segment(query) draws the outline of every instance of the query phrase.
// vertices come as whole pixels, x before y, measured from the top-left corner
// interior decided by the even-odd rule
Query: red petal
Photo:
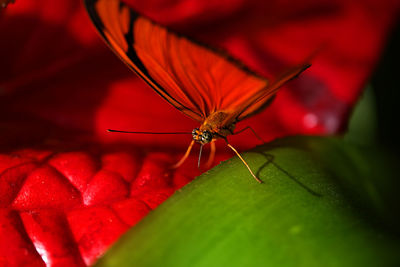
[[[68,219],[74,238],[78,244],[79,249],[86,264],[90,264],[104,252],[121,234],[127,230],[128,226],[119,219],[111,209],[104,207],[91,207],[73,211],[68,215]]]
[[[98,172],[93,178],[88,185],[83,195],[83,204],[89,206],[99,204],[111,203],[115,201],[115,200],[124,199],[129,195],[129,190],[128,185],[123,179],[120,175],[114,172],[104,170]]]
[[[78,249],[75,245],[75,241],[69,229],[69,226],[65,218],[64,214],[53,210],[40,210],[36,211],[22,212],[21,217],[28,235],[32,238],[32,242],[47,266],[85,266]]]
[[[134,180],[138,173],[141,166],[142,156],[137,155],[126,152],[116,152],[107,154],[102,157],[102,166],[103,170],[107,170],[112,171],[119,174],[124,178],[126,182],[130,183]]]
[[[33,171],[38,165],[34,163],[29,162],[25,163],[16,164],[8,168],[1,172],[0,177],[0,208],[7,207],[12,203],[14,199],[17,195],[21,187],[29,173]],[[0,161],[1,163],[1,158]]]
[[[0,209],[0,234],[1,238],[0,247],[0,265],[3,266],[40,266],[45,266],[43,260],[37,252],[25,230],[20,217],[16,211],[10,211],[6,209]]]
[[[131,188],[131,195],[135,195],[136,192],[161,188],[166,188],[171,186],[172,171],[168,169],[172,164],[169,156],[164,154],[157,153],[148,155],[143,163],[142,168],[137,177],[133,182]]]
[[[12,207],[19,210],[32,210],[45,208],[60,209],[70,209],[80,205],[81,201],[81,197],[78,190],[63,176],[51,167],[47,166],[39,167],[31,172],[27,177],[24,182],[12,204]]]
[[[123,221],[127,224],[131,226],[135,224],[140,220],[151,210],[144,202],[134,198],[130,198],[130,199],[123,200],[115,203],[115,204],[111,205],[114,210]]]
[[[83,152],[71,152],[59,154],[55,156],[50,159],[49,164],[51,165],[67,178],[73,186],[74,185],[81,193],[85,190],[88,183],[92,178],[96,172],[99,164],[92,159],[94,158]]]

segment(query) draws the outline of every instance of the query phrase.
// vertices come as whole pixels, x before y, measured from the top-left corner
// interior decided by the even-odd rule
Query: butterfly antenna
[[[264,182],[257,177],[256,176],[251,169],[248,164],[242,157],[235,148],[228,143],[227,142],[227,146],[232,149],[244,164],[247,168],[255,180],[260,183],[262,183]]]
[[[200,171],[200,165],[202,152],[203,148],[203,144],[201,144],[200,147],[198,161],[198,168]]]
[[[136,134],[164,134],[162,135],[169,134],[193,134],[190,132],[151,132],[133,131],[123,131],[119,130],[107,129],[107,132],[123,133]]]
[[[192,140],[189,146],[184,155],[177,163],[172,166],[172,168],[175,168],[173,169],[180,167],[185,161],[188,157],[195,142],[196,141]]]

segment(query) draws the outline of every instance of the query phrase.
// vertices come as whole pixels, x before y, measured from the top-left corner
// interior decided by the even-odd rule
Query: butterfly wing
[[[137,43],[135,36],[140,26],[138,24],[140,17],[118,0],[84,0],[85,5],[92,21],[107,44],[120,58],[127,66],[137,74],[161,96],[178,109],[197,121],[203,121],[202,116],[198,109],[194,108],[189,101],[185,101],[179,97],[183,92],[177,88],[175,84],[171,83],[169,87],[164,88],[159,82],[168,83],[169,77],[161,77],[161,73],[155,77],[149,73],[148,65],[152,63],[143,64],[146,59],[139,58],[138,53],[143,45]],[[174,94],[171,89],[178,90],[178,94]],[[157,59],[153,58],[150,62],[153,62]],[[145,58],[151,58],[150,55]],[[165,76],[166,71],[163,72]]]
[[[175,107],[193,119],[202,122],[211,114],[217,111],[222,111],[227,115],[222,124],[227,125],[243,119],[262,109],[273,97],[280,86],[300,73],[305,69],[305,65],[297,68],[272,84],[265,79],[244,67],[241,63],[222,53],[211,49],[170,31],[140,15],[118,0],[85,0],[85,4],[93,22],[106,42],[121,59],[159,94]]]
[[[276,93],[284,84],[293,79],[297,77],[297,76],[312,65],[308,63],[304,63],[294,67],[282,75],[272,83],[268,86],[248,99],[244,102],[238,105],[237,109],[231,116],[235,118],[236,122],[242,120],[264,109],[273,100]]]

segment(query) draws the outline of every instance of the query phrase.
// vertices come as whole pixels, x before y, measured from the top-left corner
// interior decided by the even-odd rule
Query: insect
[[[303,64],[297,66],[280,78],[271,83],[266,79],[250,70],[241,63],[223,52],[217,51],[169,30],[164,27],[137,13],[119,0],[84,0],[89,16],[108,46],[120,57],[122,61],[162,97],[175,107],[186,115],[200,123],[200,127],[192,131],[192,140],[185,154],[175,167],[180,166],[188,156],[194,144],[199,142],[200,146],[199,165],[203,145],[211,144],[210,158],[208,162],[212,162],[215,152],[215,140],[220,139],[225,140],[227,145],[243,162],[251,174],[258,182],[262,182],[252,171],[250,167],[233,146],[228,141],[227,136],[234,134],[236,123],[261,111],[272,101],[276,93],[281,86],[298,75],[311,65]],[[113,132],[134,133],[145,133],[113,130],[108,130]]]

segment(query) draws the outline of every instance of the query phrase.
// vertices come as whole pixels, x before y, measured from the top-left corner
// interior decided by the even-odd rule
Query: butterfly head
[[[199,128],[195,128],[194,130],[193,128],[192,134],[193,140],[201,144],[206,144],[211,142],[213,138],[213,134],[210,131],[206,130],[200,130]]]

